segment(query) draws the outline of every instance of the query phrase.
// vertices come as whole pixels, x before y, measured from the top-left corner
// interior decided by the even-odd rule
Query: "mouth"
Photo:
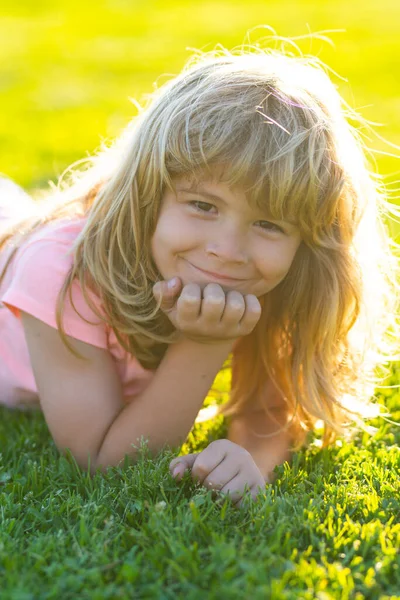
[[[210,278],[228,283],[234,283],[246,281],[247,280],[236,278],[230,277],[216,273],[204,270],[194,265],[188,261],[186,261],[189,265],[197,271],[206,275]]]

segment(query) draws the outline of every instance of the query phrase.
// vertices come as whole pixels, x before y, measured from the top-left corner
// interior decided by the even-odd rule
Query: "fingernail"
[[[180,465],[178,465],[178,467],[177,465],[173,471],[172,476],[175,477],[180,471]]]
[[[167,287],[170,289],[174,289],[177,285],[177,278],[175,277],[169,281],[168,282]]]

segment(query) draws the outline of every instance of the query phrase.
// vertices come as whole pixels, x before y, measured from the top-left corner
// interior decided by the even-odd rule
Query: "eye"
[[[206,210],[212,208],[216,207],[212,204],[207,202],[201,201],[189,201],[189,204],[193,206],[197,212],[208,214],[210,214],[210,210]],[[286,233],[281,227],[274,223],[267,221],[259,221],[259,222],[267,225],[260,228],[266,231],[271,232]]]
[[[262,223],[266,224],[266,227],[261,227],[266,231],[276,231],[281,233],[285,233],[283,229],[281,227],[274,223],[267,221],[259,221],[259,223]]]
[[[206,206],[204,207],[209,207],[213,208],[215,206],[211,204],[206,202],[200,201],[190,201],[189,204],[193,206],[194,206],[197,211],[205,213],[209,213],[211,211],[200,208],[199,209],[199,205]]]

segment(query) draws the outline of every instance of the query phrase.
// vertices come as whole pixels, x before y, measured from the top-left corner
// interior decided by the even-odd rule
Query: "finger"
[[[244,315],[241,320],[240,325],[241,328],[244,329],[250,333],[255,326],[259,320],[261,315],[262,310],[261,305],[258,299],[255,295],[251,294],[245,294],[244,298],[246,305],[246,309]]]
[[[193,453],[195,454],[190,454],[182,456],[176,458],[171,461],[169,466],[170,472],[173,477],[181,480],[184,474],[187,469],[191,469],[199,453]]]
[[[251,505],[251,503],[256,502],[258,494],[258,490],[255,492],[253,487],[251,487],[249,491],[244,493],[242,497],[236,502],[235,501],[234,506],[237,508],[245,508],[249,505]]]
[[[222,319],[226,326],[235,325],[239,326],[244,315],[246,310],[246,303],[245,299],[241,293],[235,290],[230,290],[227,294],[226,298],[226,302],[225,309]]]
[[[201,304],[201,289],[199,285],[191,282],[184,287],[177,302],[177,318],[180,323],[184,324],[187,322],[191,322],[199,316]]]
[[[172,309],[181,290],[182,284],[180,278],[175,277],[168,281],[160,281],[155,283],[153,287],[153,294],[157,301],[161,300],[160,308],[164,311],[167,311]],[[173,283],[172,288],[167,284]]]
[[[226,300],[225,293],[220,285],[213,283],[211,283],[206,285],[203,291],[203,300],[201,308],[201,316],[210,322],[219,323],[224,312]]]
[[[239,473],[224,486],[220,491],[221,496],[228,495],[234,504],[236,504],[242,500],[244,496],[250,493],[251,495],[251,489],[247,482],[243,480],[243,478],[240,473]]]
[[[211,444],[197,456],[192,468],[192,476],[193,480],[202,483],[209,473],[213,471],[221,462],[225,460],[227,453],[226,446],[219,444],[215,441]]]
[[[214,469],[209,473],[203,481],[202,484],[207,489],[212,489],[218,491],[220,491],[234,479],[240,472],[240,468],[235,461],[230,461],[227,459],[225,459]]]

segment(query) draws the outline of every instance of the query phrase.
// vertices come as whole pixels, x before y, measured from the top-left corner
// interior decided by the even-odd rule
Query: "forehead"
[[[213,168],[212,172],[207,172],[199,171],[192,173],[180,175],[172,178],[173,185],[177,191],[186,190],[184,191],[199,192],[213,196],[217,199],[226,200],[232,198],[240,198],[243,204],[250,206],[254,203],[254,197],[247,192],[246,185],[242,184],[230,185],[228,180],[221,168]]]
[[[252,208],[249,202],[244,189],[237,186],[234,188],[230,187],[222,181],[210,178],[198,180],[183,178],[176,183],[175,188],[177,192],[188,192],[198,194],[207,199],[218,204],[230,206],[234,206],[244,211]]]

